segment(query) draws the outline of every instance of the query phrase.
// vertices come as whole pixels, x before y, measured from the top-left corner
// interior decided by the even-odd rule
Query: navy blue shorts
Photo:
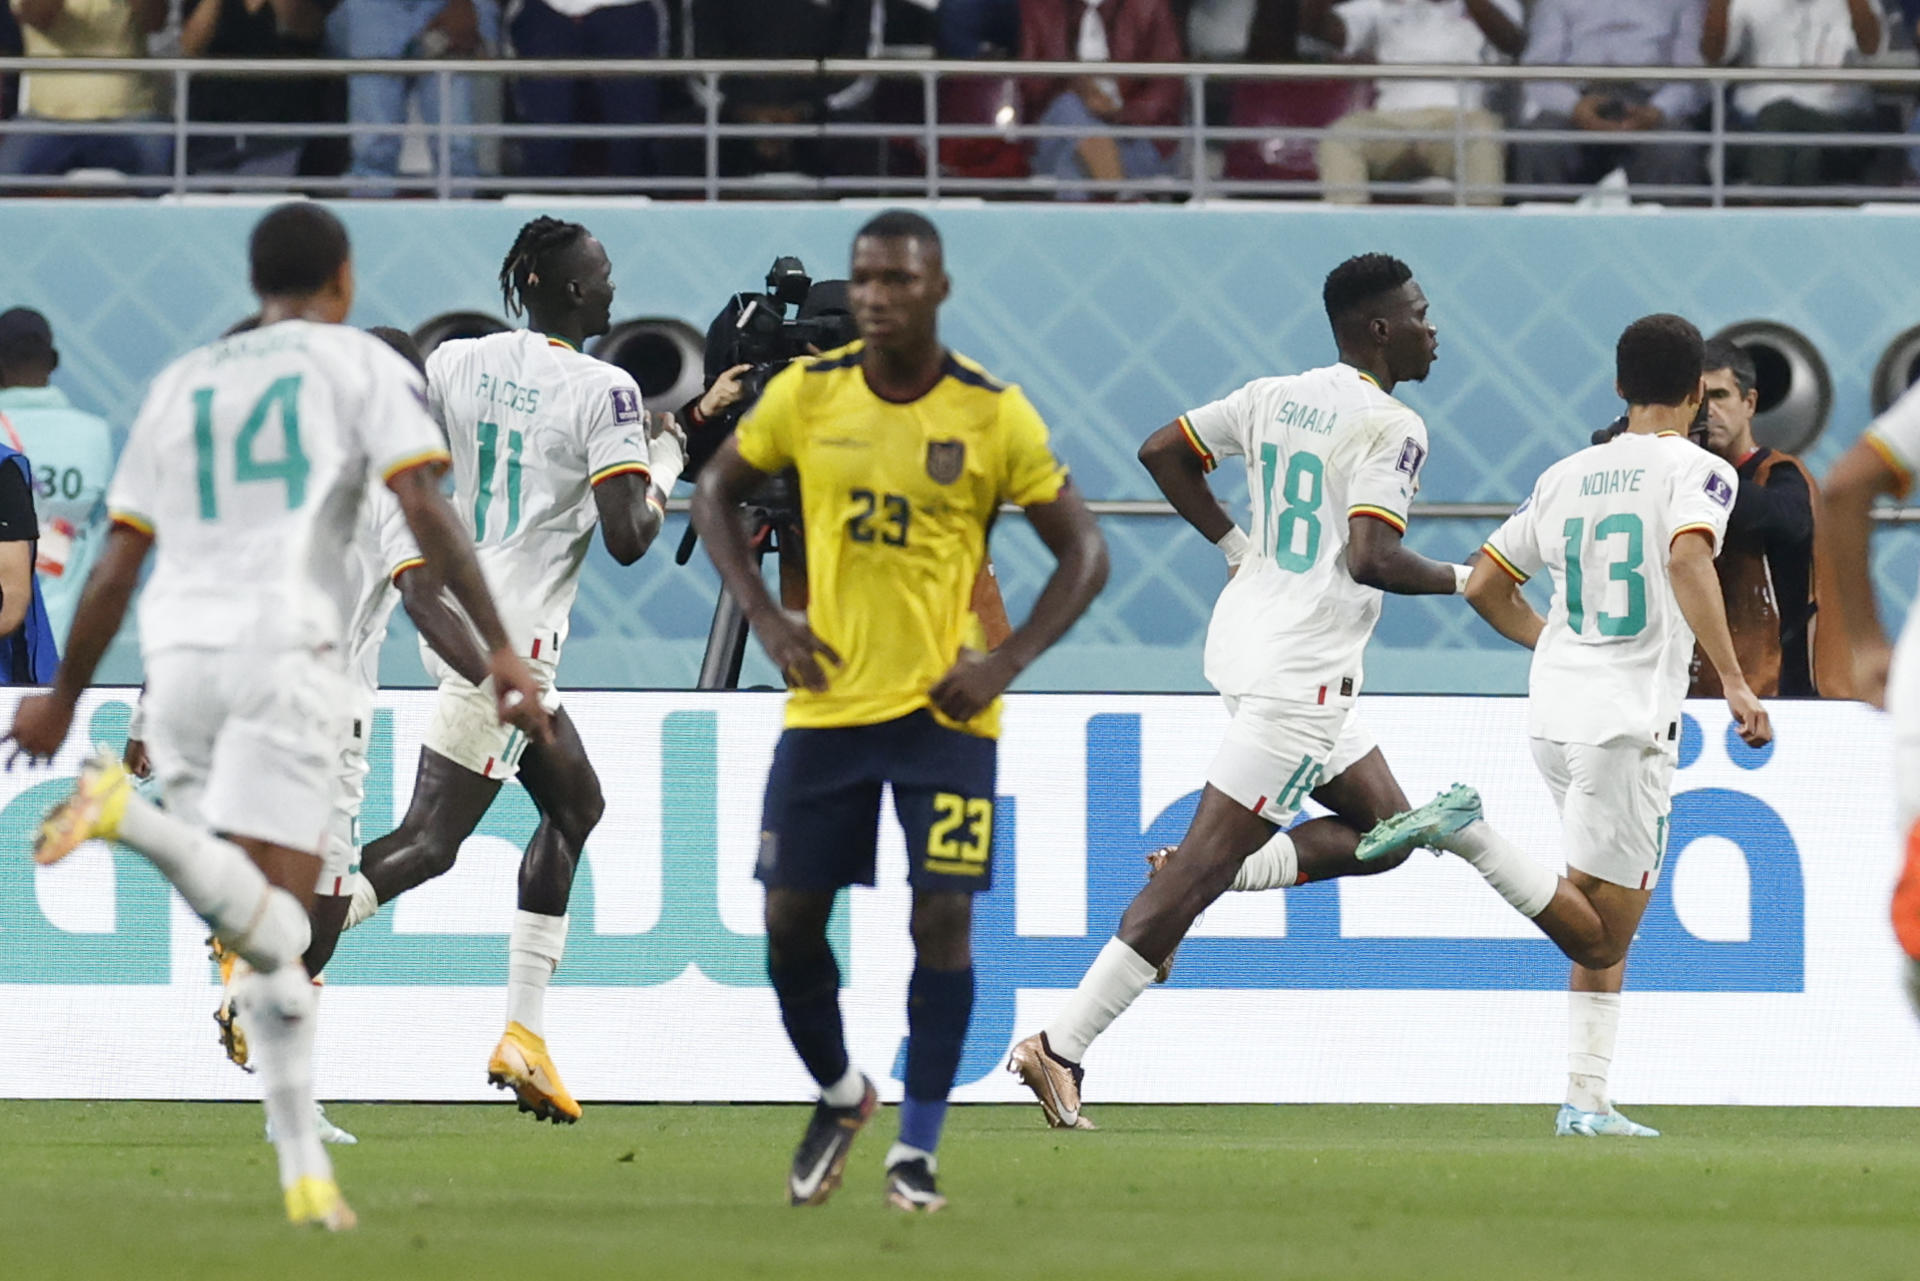
[[[890,783],[908,854],[910,885],[922,890],[976,892],[990,889],[997,743],[940,725],[927,710],[879,724],[840,728],[789,728],[782,733],[768,779],[756,876],[770,888],[829,891],[852,884],[873,885],[882,785]]]

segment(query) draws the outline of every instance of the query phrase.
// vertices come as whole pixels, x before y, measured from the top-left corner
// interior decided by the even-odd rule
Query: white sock
[[[886,1153],[883,1169],[889,1170],[902,1163],[917,1159],[926,1161],[930,1173],[937,1174],[937,1160],[935,1154],[913,1147],[897,1140]]]
[[[355,872],[349,888],[350,904],[343,929],[351,929],[363,923],[377,912],[379,904],[375,890],[364,874]]]
[[[1505,839],[1482,819],[1471,824],[1440,844],[1470,863],[1502,898],[1528,918],[1537,917],[1551,902],[1558,888],[1560,876]]]
[[[508,1021],[519,1023],[536,1036],[544,1037],[544,997],[551,978],[563,956],[568,927],[568,916],[552,916],[516,910],[511,928],[509,950]]]
[[[829,1107],[840,1108],[854,1107],[863,1100],[865,1092],[865,1078],[857,1067],[850,1062],[841,1079],[822,1090],[822,1099]]]
[[[282,1187],[291,1187],[300,1177],[332,1178],[332,1167],[318,1133],[312,1078],[312,1063],[316,1015],[315,992],[303,966],[293,962],[268,973],[249,973],[235,982],[235,1003],[263,1088],[263,1099],[278,1157]]]
[[[1285,832],[1276,832],[1272,838],[1243,862],[1229,889],[1242,892],[1285,888],[1297,884],[1299,879],[1297,852],[1291,839]]]
[[[1571,991],[1569,995],[1569,1075],[1566,1102],[1587,1112],[1603,1113],[1609,1110],[1608,1076],[1618,1029],[1621,994]]]
[[[119,825],[119,840],[150,860],[226,945],[259,970],[272,971],[300,957],[311,942],[307,912],[291,894],[272,886],[248,855],[238,846],[163,811],[136,796],[129,798]]]
[[[1156,968],[1116,936],[1105,945],[1065,1006],[1045,1030],[1049,1047],[1056,1055],[1078,1064],[1094,1040],[1152,983]]]

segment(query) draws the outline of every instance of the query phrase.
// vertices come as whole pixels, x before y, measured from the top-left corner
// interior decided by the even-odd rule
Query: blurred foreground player
[[[1915,388],[1891,405],[1835,466],[1825,484],[1821,551],[1833,566],[1845,628],[1852,645],[1852,692],[1857,699],[1892,712],[1894,724],[1894,776],[1900,837],[1904,844],[1904,864],[1893,895],[1892,916],[1896,936],[1908,960],[1907,989],[1920,1014],[1920,622],[1911,614],[1895,648],[1890,648],[1879,618],[1873,586],[1870,541],[1873,502],[1881,496],[1905,498],[1920,467],[1920,388]]]
[[[50,757],[65,740],[77,701],[123,617],[150,549],[158,559],[141,604],[149,752],[170,806],[165,813],[134,794],[127,770],[105,753],[85,763],[75,793],[49,813],[34,848],[37,862],[54,863],[89,839],[115,839],[146,856],[252,971],[237,982],[236,1002],[262,1076],[289,1219],[336,1229],[354,1226],[315,1128],[311,1079],[315,995],[300,958],[310,939],[308,916],[332,809],[333,767],[346,700],[343,655],[351,599],[345,569],[370,474],[385,478],[427,560],[441,572],[484,638],[499,714],[537,737],[547,732],[537,684],[510,648],[470,546],[437,486],[447,460],[417,373],[374,338],[340,325],[353,301],[353,277],[345,228],[318,204],[278,207],[256,225],[250,244],[252,286],[262,302],[261,328],[193,351],[155,379],[108,493],[113,529],[85,589],[53,690],[20,703],[11,737],[31,757]]]
[[[861,341],[786,367],[700,475],[692,517],[726,586],[792,690],[767,786],[757,877],[764,883],[769,973],[792,1044],[823,1093],[794,1157],[788,1188],[793,1205],[822,1204],[839,1184],[852,1140],[878,1104],[873,1083],[848,1059],[839,1006],[840,973],[825,930],[840,889],[873,882],[881,787],[890,783],[908,854],[916,964],[908,987],[908,1038],[900,1136],[885,1158],[888,1203],[907,1212],[939,1210],[935,1155],[973,1004],[972,895],[990,888],[999,697],[1011,681],[1074,623],[1105,581],[1108,559],[1097,527],[1049,446],[1046,428],[1019,389],[1002,383],[940,344],[936,312],[950,291],[938,231],[921,215],[893,210],[868,221],[853,241],[850,295]],[[1017,503],[1058,562],[1027,621],[989,654],[970,600],[1000,503]],[[737,507],[771,475],[797,467],[806,529],[809,598],[805,615],[783,610],[756,569]]]
[[[1617,344],[1617,389],[1629,405],[1626,431],[1560,461],[1541,475],[1525,503],[1487,539],[1467,586],[1468,603],[1501,635],[1532,650],[1528,716],[1533,757],[1561,815],[1566,875],[1561,877],[1483,822],[1479,794],[1459,784],[1419,809],[1387,821],[1365,837],[1357,857],[1399,855],[1421,844],[1452,851],[1470,863],[1509,904],[1531,919],[1570,959],[1568,1094],[1555,1122],[1559,1136],[1658,1137],[1613,1109],[1608,1086],[1628,950],[1663,869],[1682,711],[1696,637],[1715,672],[1739,734],[1752,747],[1771,741],[1769,717],[1742,674],[1714,565],[1739,483],[1731,465],[1691,442],[1686,435],[1703,397],[1701,337],[1692,324],[1677,316],[1655,314],[1629,325]],[[1554,586],[1549,615],[1541,619],[1518,589],[1544,567]]]
[[[607,332],[614,289],[606,250],[582,225],[541,216],[523,226],[505,258],[499,281],[510,315],[525,311],[532,327],[439,345],[427,361],[428,397],[453,449],[456,506],[503,610],[516,651],[530,664],[553,716],[553,742],[539,745],[489,715],[492,693],[430,649],[424,656],[440,687],[421,751],[412,798],[400,828],[365,848],[349,921],[355,924],[401,893],[449,870],[506,781],[518,774],[542,818],[523,856],[509,947],[507,1024],[486,1069],[491,1082],[513,1091],[522,1110],[556,1123],[576,1122],[582,1113],[550,1058],[544,1035],[544,997],[564,952],[571,887],[579,857],[604,808],[600,784],[571,718],[559,704],[555,682],[581,570],[596,524],[613,559],[626,566],[642,558],[659,531],[666,497],[684,464],[684,443],[670,415],[649,419],[631,374],[580,352],[588,338]]]
[[[1114,935],[1047,1028],[1014,1046],[1008,1066],[1033,1092],[1054,1128],[1095,1129],[1081,1111],[1082,1060],[1093,1043],[1170,964],[1173,951],[1202,911],[1228,889],[1267,889],[1376,870],[1354,860],[1361,832],[1407,807],[1406,797],[1356,714],[1365,648],[1381,612],[1383,594],[1450,594],[1466,581],[1467,568],[1429,560],[1402,546],[1402,537],[1428,445],[1422,419],[1390,394],[1398,383],[1424,380],[1438,353],[1426,297],[1404,262],[1370,253],[1339,264],[1326,279],[1322,296],[1340,361],[1293,376],[1258,379],[1160,429],[1140,455],[1179,513],[1238,567],[1216,604],[1207,635],[1206,676],[1225,700],[1231,717],[1188,830],[1126,910]],[[1208,488],[1203,474],[1229,455],[1246,458],[1253,533],[1239,530]],[[1284,831],[1312,794],[1337,813]]]
[[[402,601],[425,642],[452,667],[476,683],[486,680],[486,659],[464,617],[449,601],[437,577],[426,568],[397,500],[384,484],[370,479],[347,571],[351,598],[346,655],[352,698],[346,710],[345,736],[337,754],[333,815],[310,915],[312,939],[302,961],[320,993],[321,971],[331,956],[351,902],[349,891],[357,870],[360,850],[359,823],[369,768],[367,750],[378,686],[379,658],[395,603]],[[247,969],[216,937],[213,945],[223,978],[222,1002],[215,1014],[224,1050],[235,1064],[252,1071],[244,1030],[234,1015],[234,983]],[[410,336],[396,329],[377,327],[367,330],[421,371],[424,363]],[[350,1145],[358,1139],[331,1121],[316,1102],[316,1125],[323,1142]],[[136,759],[134,738],[129,738],[129,759]]]

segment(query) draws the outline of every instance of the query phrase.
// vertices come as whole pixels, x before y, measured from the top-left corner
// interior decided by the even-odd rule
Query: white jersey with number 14
[[[454,460],[455,506],[474,538],[479,559],[511,637],[521,648],[539,631],[551,631],[564,642],[580,571],[598,520],[591,487],[620,473],[648,473],[647,417],[636,382],[625,370],[577,352],[568,344],[529,330],[442,343],[427,360],[429,398],[435,415],[447,430]]]
[[[1259,379],[1182,417],[1180,425],[1209,470],[1220,457],[1243,456],[1247,464],[1251,521],[1249,554],[1216,603],[1205,647],[1205,675],[1221,694],[1315,700],[1323,689],[1336,696],[1358,695],[1363,680],[1363,653],[1381,612],[1382,591],[1356,583],[1347,568],[1348,521],[1353,515],[1378,519],[1403,532],[1428,445],[1422,419],[1354,366],[1338,364],[1291,376]]]
[[[337,648],[344,646],[361,591],[350,558],[364,515],[367,488],[409,467],[446,460],[445,446],[428,414],[420,374],[378,339],[350,327],[289,320],[212,343],[169,365],[153,382],[107,493],[114,519],[153,534],[156,563],[139,605],[143,651],[149,655],[175,647]]]

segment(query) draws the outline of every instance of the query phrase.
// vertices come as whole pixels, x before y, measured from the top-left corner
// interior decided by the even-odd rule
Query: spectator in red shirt
[[[1034,172],[1069,182],[1091,180],[1106,182],[1163,175],[1169,171],[1175,140],[1120,139],[1107,132],[1112,126],[1179,126],[1183,117],[1183,82],[1178,79],[1130,78],[1123,80],[1091,74],[1070,78],[1028,78],[1022,85],[1028,122],[1084,130],[1080,136],[1038,139],[1034,149]],[[1022,0],[1020,56],[1023,60],[1101,62],[1176,62],[1185,59],[1178,26],[1168,0]],[[1062,199],[1086,199],[1086,191],[1063,191]]]

